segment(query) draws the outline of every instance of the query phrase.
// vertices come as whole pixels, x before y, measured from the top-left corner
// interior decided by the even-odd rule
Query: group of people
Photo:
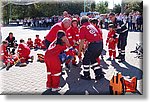
[[[74,18],[74,17],[78,19],[79,19],[79,15],[75,14],[71,15],[66,11],[64,11],[62,16],[56,15],[50,16],[52,17],[43,17],[29,18],[25,18],[23,21],[23,26],[39,27],[50,27],[59,22],[61,22],[64,17]]]
[[[116,14],[116,18],[121,21],[123,21],[126,25],[129,31],[138,31],[142,32],[143,30],[143,17],[141,13],[137,11],[135,12],[133,11],[128,14],[128,15],[124,13],[125,14],[119,13],[121,14]],[[106,29],[108,29],[108,25],[110,21],[111,22],[109,19],[109,15],[106,14],[105,16],[101,17],[101,26]]]
[[[39,37],[39,35],[36,35],[36,37],[34,41],[34,43],[31,38],[28,38],[28,39],[27,43],[26,43],[29,48],[31,49],[35,48],[33,49],[44,49],[42,50],[46,49],[45,42],[45,38],[44,36],[44,40],[41,40]]]
[[[33,47],[33,42],[30,37],[25,45],[25,40],[21,39],[19,46],[18,44],[17,56],[18,57],[14,57],[15,54],[8,53],[7,49],[8,47],[8,42],[12,41],[13,38],[13,43],[15,39],[10,32],[9,39],[6,38],[6,41],[3,41],[1,46],[2,50],[1,51],[3,55],[2,59],[3,63],[7,66],[9,61],[10,64],[10,59],[15,62],[16,60],[15,58],[19,59],[21,63],[25,63],[29,59],[33,60],[33,56],[30,56],[30,48],[34,47],[35,48],[42,48],[46,49],[46,51],[44,57],[44,61],[46,65],[47,71],[47,79],[46,86],[48,89],[52,89],[52,91],[57,91],[61,89],[59,85],[60,85],[60,78],[62,71],[62,65],[64,62],[66,66],[69,70],[70,68],[69,63],[72,63],[75,67],[78,66],[77,61],[76,62],[77,58],[78,57],[83,66],[83,74],[80,78],[85,80],[89,80],[91,79],[90,72],[90,68],[94,70],[95,76],[95,80],[99,80],[104,77],[104,73],[101,67],[100,66],[100,60],[99,56],[100,56],[103,49],[103,41],[104,43],[102,31],[99,25],[99,20],[96,18],[90,18],[87,16],[82,16],[80,20],[80,24],[79,25],[79,20],[76,18],[70,18],[66,16],[64,16],[62,21],[57,23],[52,26],[49,32],[44,38],[45,39],[41,42],[42,41],[37,34],[36,37]],[[125,48],[127,44],[128,28],[127,30],[126,24],[116,18],[116,16],[114,13],[110,13],[109,16],[109,20],[111,21],[108,25],[109,29],[108,36],[106,42],[106,46],[108,46],[109,57],[108,60],[114,60],[118,59],[118,62],[121,63],[125,61]],[[119,54],[116,58],[116,47],[118,48],[118,52]],[[14,53],[14,50],[12,50],[12,53]]]
[[[73,18],[77,18],[78,20],[79,21],[81,17],[78,15],[77,14],[73,15],[68,14],[68,12],[66,11],[64,11],[62,16],[55,16],[55,15],[51,17],[41,18],[25,19],[24,18],[23,24],[27,26],[38,27],[51,27],[55,24],[59,22],[61,22],[64,17],[65,14],[66,17]],[[138,31],[142,32],[143,30],[143,17],[141,13],[137,11],[133,11],[128,14],[124,13],[125,14],[119,13],[118,13],[115,15],[117,19],[117,20],[122,21],[125,23],[129,31]],[[97,18],[99,20],[99,24],[102,29],[103,29],[103,28],[108,30],[109,22],[111,22],[109,18],[109,14],[99,14],[95,15],[93,14],[89,14],[91,15],[86,15],[90,18]]]
[[[75,17],[71,20],[70,18],[65,18],[60,22],[53,25],[46,37],[45,43],[47,48],[45,55],[45,62],[47,69],[47,80],[46,85],[48,89],[52,89],[52,91],[56,91],[60,90],[59,83],[60,85],[60,77],[62,69],[61,63],[61,57],[58,57],[62,54],[65,53],[66,49],[69,50],[76,50],[77,53],[73,54],[72,64],[76,66],[76,62],[74,60],[76,56],[80,57],[78,58],[82,61],[83,69],[83,74],[80,78],[85,80],[89,80],[91,79],[90,74],[90,68],[94,70],[95,76],[95,80],[99,80],[104,77],[104,72],[103,72],[101,67],[100,66],[100,61],[99,56],[100,56],[103,49],[103,38],[101,29],[98,24],[100,24],[99,23],[98,19],[94,18],[90,18],[87,16],[82,16],[80,22],[80,27],[79,29],[78,21]],[[106,43],[108,46],[109,57],[108,60],[113,60],[118,59],[118,62],[121,63],[125,61],[125,48],[127,44],[128,28],[127,30],[126,24],[119,20],[117,20],[116,16],[114,13],[110,13],[108,18],[112,21],[109,24],[109,31]],[[116,45],[118,48],[118,52],[119,54],[116,58]],[[67,59],[66,62],[66,66],[67,68],[68,61]],[[85,56],[82,59],[81,55]]]
[[[1,57],[2,55],[1,59],[3,67],[6,67],[6,70],[9,70],[9,68],[18,62],[20,62],[19,66],[26,66],[28,61],[31,62],[33,62],[33,58],[35,57],[31,56],[30,55],[31,50],[30,52],[30,50],[34,48],[35,49],[41,49],[45,50],[46,49],[45,42],[45,36],[43,42],[39,37],[39,35],[36,35],[34,42],[33,42],[31,38],[28,38],[28,41],[26,42],[22,39],[20,39],[20,44],[17,44],[17,42],[12,32],[10,32],[8,37],[3,41],[2,40],[1,49]],[[17,52],[16,50],[17,48]]]

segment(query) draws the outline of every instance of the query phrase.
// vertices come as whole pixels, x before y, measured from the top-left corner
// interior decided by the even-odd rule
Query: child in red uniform
[[[30,56],[30,49],[25,43],[23,39],[22,40],[21,38],[20,43],[18,47],[18,51],[17,51],[19,55],[20,61],[21,62],[20,66],[23,66],[27,64],[25,63],[29,60],[27,59],[32,59],[33,61],[33,56],[30,57],[29,54]]]
[[[116,46],[118,42],[118,38],[114,38],[115,32],[114,28],[113,30],[114,26],[113,24],[109,24],[109,31],[106,42],[106,47],[108,43],[109,57],[107,60],[111,60],[111,56],[113,56],[113,60],[115,60],[116,56]]]
[[[61,30],[59,30],[57,34],[57,36],[56,40],[52,43],[51,44],[45,54],[45,58],[44,59],[46,64],[47,70],[47,80],[46,85],[48,89],[52,88],[52,91],[56,91],[60,90],[59,84],[60,84],[61,67],[61,63],[59,58],[59,54],[67,48],[67,46],[70,46],[69,42],[66,36],[65,37],[65,32]]]
[[[46,38],[45,36],[44,39],[42,42],[41,48],[43,49],[47,49],[46,48],[45,44],[46,46],[45,42]]]
[[[34,46],[33,47],[33,42],[30,37],[29,39],[28,37],[27,45],[29,48],[33,48]]]
[[[41,38],[40,40],[39,35],[36,35],[36,38],[34,44],[36,49],[37,48],[41,48],[41,44],[42,46],[41,42]]]
[[[13,66],[15,61],[17,61],[18,60],[16,56],[12,56],[11,53],[10,55],[7,49],[8,43],[7,41],[3,41],[1,47],[0,46],[1,52],[1,60],[4,66],[3,67],[7,66],[5,67],[7,67],[6,70],[9,70],[9,67]]]
[[[71,27],[68,28],[66,32],[67,32],[66,35],[67,33],[67,37],[71,46],[75,49],[76,49],[76,51],[80,48],[78,47],[79,39],[79,33],[78,24],[78,20],[75,18],[73,18],[71,23]],[[74,57],[74,59],[72,61],[72,65],[77,66],[76,61],[76,57]],[[69,67],[68,64],[70,61],[66,62],[66,67]],[[79,56],[79,59],[81,59],[81,56]]]

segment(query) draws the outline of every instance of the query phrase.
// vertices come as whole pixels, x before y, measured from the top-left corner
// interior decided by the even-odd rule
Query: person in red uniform
[[[114,29],[114,25],[113,24],[109,24],[109,30],[106,42],[106,47],[108,45],[109,54],[109,58],[106,60],[111,60],[112,55],[113,56],[113,60],[115,60],[116,56],[116,47],[118,42],[118,38],[114,38],[115,33],[116,33]]]
[[[103,40],[102,31],[98,24],[98,19],[96,18],[91,18],[90,23],[97,29],[100,34],[100,35]],[[96,59],[99,64],[100,64],[100,58],[98,58]],[[101,53],[101,57],[103,60],[103,55]]]
[[[102,69],[96,59],[99,57],[103,49],[103,42],[102,37],[98,30],[91,24],[89,22],[89,17],[87,16],[83,16],[81,19],[81,23],[82,27],[81,25],[79,36],[80,36],[79,51],[79,56],[84,45],[84,42],[87,41],[88,41],[88,45],[87,49],[84,54],[84,57],[82,62],[83,66],[83,75],[81,75],[81,79],[89,80],[91,79],[90,74],[90,66],[94,71],[95,75],[95,79],[98,80],[104,77],[104,73],[103,73]]]
[[[73,18],[71,23],[71,27],[68,28],[66,32],[67,36],[68,39],[70,44],[74,49],[78,50],[79,49],[78,45],[79,41],[79,33],[78,24],[78,20],[75,18]],[[75,66],[77,66],[76,61],[76,57],[74,57],[73,61],[72,59],[72,64]],[[69,60],[66,64],[67,67],[69,62]],[[79,60],[81,57],[82,56],[79,56]]]
[[[65,33],[66,31],[70,26],[71,25],[71,21],[70,18],[64,18],[61,22],[57,23],[54,25],[52,27],[47,35],[46,34],[45,46],[48,48],[51,42],[52,43],[54,41],[57,35],[57,33],[59,30],[63,30]]]
[[[41,47],[42,49],[46,49],[45,43],[46,37],[44,37],[44,40],[42,42],[42,46]]]
[[[1,47],[0,46],[1,50],[1,60],[4,66],[2,67],[7,67],[6,70],[9,70],[10,67],[14,65],[15,61],[19,60],[18,59],[17,56],[13,55],[12,57],[11,53],[10,55],[7,48],[8,44],[8,42],[7,41],[3,41]]]
[[[64,31],[60,30],[59,30],[57,34],[57,36],[56,40],[53,41],[46,52],[45,51],[45,55],[44,59],[46,64],[47,70],[47,79],[46,86],[48,89],[52,88],[52,91],[56,91],[60,90],[59,83],[60,85],[60,80],[61,70],[62,72],[61,67],[61,62],[59,56],[59,54],[67,48],[67,46],[71,47],[70,46],[69,42],[66,36]]]
[[[33,47],[33,42],[31,38],[28,38],[27,45],[29,48],[33,48],[34,46]]]
[[[36,35],[36,38],[34,42],[34,47],[37,48],[41,48],[42,44],[41,43],[41,38],[40,40],[39,35]]]
[[[28,56],[30,55],[30,48],[26,45],[24,40],[22,39],[21,38],[20,43],[18,46],[18,50],[17,50],[19,58],[21,63],[20,66],[25,65],[26,65],[26,62],[29,61],[27,60],[31,58],[32,60],[33,55],[32,57]]]

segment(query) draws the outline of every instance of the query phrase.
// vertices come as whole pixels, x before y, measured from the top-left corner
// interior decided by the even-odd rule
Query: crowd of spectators
[[[29,18],[31,19],[26,18],[23,20],[23,24],[24,26],[39,27],[49,27],[49,28],[53,25],[58,22],[61,22],[64,17],[75,18],[77,18],[79,22],[80,20],[80,16],[76,14],[70,15],[66,10],[65,12],[64,10],[63,15],[59,16],[58,14],[57,16],[55,15],[51,17],[45,17]],[[128,14],[124,13],[123,14],[121,13],[116,14],[116,18],[119,20],[124,22],[128,28],[129,31],[138,31],[142,32],[143,30],[143,17],[141,13],[137,11],[133,11]],[[97,18],[99,20],[99,24],[102,29],[108,29],[108,25],[110,21],[109,20],[108,14],[98,14],[94,15],[86,15],[90,17],[88,18]]]

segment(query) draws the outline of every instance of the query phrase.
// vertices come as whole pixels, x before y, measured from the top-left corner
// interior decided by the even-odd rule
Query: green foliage
[[[96,5],[96,9],[99,13],[104,14],[102,13],[107,13],[108,11],[108,2],[105,1],[105,2],[102,1],[100,2]]]
[[[113,8],[112,12],[117,13],[121,13],[121,5],[119,4],[115,4],[114,8]]]
[[[30,18],[39,17],[50,17],[54,15],[62,15],[63,11],[67,11],[71,14],[79,14],[83,11],[84,3],[82,2],[77,2],[73,1],[75,2],[51,2],[51,3],[49,2],[45,3],[47,2],[33,4],[29,5],[21,5],[23,6],[19,5],[11,4],[3,3],[3,5],[4,5],[2,13],[3,11],[3,20],[4,22],[8,22],[10,17],[13,19],[22,19],[30,17]],[[4,4],[8,4],[6,5]]]
[[[133,11],[131,10],[135,11],[138,11],[142,13],[143,13],[143,1],[141,2],[131,1],[126,3],[125,4],[124,9],[125,11],[124,12],[128,14],[129,13]]]
[[[96,5],[94,0],[91,4],[91,11],[95,11]]]

